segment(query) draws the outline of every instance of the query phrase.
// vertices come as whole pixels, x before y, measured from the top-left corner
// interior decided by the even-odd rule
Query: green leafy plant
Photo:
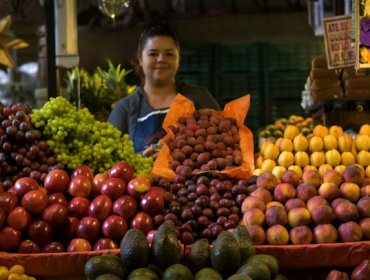
[[[74,68],[67,72],[66,78],[68,99],[73,104],[79,108],[86,107],[99,120],[106,120],[106,119],[112,108],[118,100],[130,94],[135,90],[135,86],[133,87],[128,85],[125,80],[126,76],[133,70],[125,70],[119,63],[116,67],[108,60],[108,70],[97,67],[95,71],[91,76],[86,70],[79,68]]]

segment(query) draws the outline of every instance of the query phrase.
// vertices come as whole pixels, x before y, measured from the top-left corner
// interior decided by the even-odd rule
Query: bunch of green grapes
[[[96,121],[91,113],[85,108],[79,110],[63,97],[52,98],[40,109],[34,109],[31,116],[32,123],[43,132],[48,141],[47,142],[52,149],[58,161],[65,164],[69,169],[73,169],[83,164],[87,165],[97,173],[105,172],[115,164],[121,161],[125,161],[132,166],[136,174],[141,173],[150,174],[153,162],[152,158],[146,158],[139,154],[135,154],[133,144],[127,134],[122,135],[120,131],[111,124],[107,122]]]

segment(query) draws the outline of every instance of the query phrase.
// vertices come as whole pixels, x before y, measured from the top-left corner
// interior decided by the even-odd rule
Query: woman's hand
[[[146,147],[146,148],[142,153],[143,156],[146,157],[150,157],[154,159],[155,160],[161,148],[161,144],[159,143],[155,144],[152,144]]]

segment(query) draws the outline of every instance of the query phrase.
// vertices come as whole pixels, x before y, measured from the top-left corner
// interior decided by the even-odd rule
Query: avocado
[[[166,269],[163,274],[162,280],[193,280],[193,275],[189,268],[184,265],[180,264],[173,264]]]
[[[191,248],[187,257],[187,264],[188,266],[194,273],[203,268],[212,266],[211,265],[211,258],[210,256],[211,252],[208,239],[204,238],[203,238],[196,241],[192,244]]]
[[[99,276],[103,274],[112,274],[118,277],[123,278],[127,275],[127,271],[126,267],[122,264],[121,260],[118,256],[111,254],[107,254],[105,255],[101,255],[93,257],[87,261],[84,267],[84,271],[87,279],[91,280],[95,280]]]
[[[229,280],[252,280],[252,278],[246,275],[238,274],[234,274],[232,275],[228,278],[226,279]]]
[[[154,272],[148,268],[139,268],[134,270],[128,275],[127,280],[160,280],[160,279],[155,272]]]
[[[171,222],[164,222],[157,230],[154,236],[152,243],[151,250],[154,263],[159,265],[162,269],[166,269],[169,266],[180,262],[182,255],[182,251],[179,243],[177,237],[175,227]]]
[[[250,277],[254,280],[269,280],[270,278],[270,273],[269,269],[264,263],[256,261],[252,262],[248,262],[242,266],[238,269],[237,274],[239,274],[246,275]]]
[[[255,255],[255,248],[254,248],[252,240],[249,233],[247,229],[244,225],[239,225],[233,230],[233,234],[239,246],[239,249],[241,258],[241,262],[242,262]]]
[[[209,267],[208,268],[204,268],[198,271],[195,275],[194,280],[221,280],[223,279],[220,273],[214,269]]]
[[[163,270],[158,266],[154,264],[150,263],[149,263],[147,267],[149,269],[156,273],[159,278],[162,279],[163,274]]]
[[[279,264],[277,260],[274,256],[265,254],[257,254],[249,259],[248,262],[255,262],[255,261],[264,263],[269,269],[271,276],[272,279],[274,279],[278,273],[279,271]]]
[[[131,270],[142,267],[146,267],[148,263],[150,254],[150,248],[147,240],[145,234],[141,230],[135,229],[129,229],[126,233],[121,241],[120,248],[120,256],[123,264]]]
[[[213,268],[214,268],[222,274],[228,273],[233,274],[239,268],[241,261],[239,246],[235,238],[231,232],[227,231],[222,231],[218,236],[214,243],[213,247],[211,251],[211,260]]]
[[[94,280],[120,280],[123,279],[113,274],[103,274],[99,276]]]

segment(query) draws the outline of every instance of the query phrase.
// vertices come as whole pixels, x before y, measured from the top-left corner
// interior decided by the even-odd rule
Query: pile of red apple
[[[277,245],[345,242],[353,242],[370,239],[370,179],[365,178],[364,170],[356,165],[346,167],[342,173],[331,170],[326,171],[322,177],[314,170],[305,169],[301,178],[293,171],[289,170],[283,173],[279,181],[272,173],[268,172],[259,175],[255,185],[249,186],[250,194],[243,202],[242,206],[243,218],[243,223],[247,226],[255,244],[266,244]]]
[[[163,195],[154,188],[149,192],[151,184],[147,177],[134,177],[133,169],[127,163],[121,162],[112,167],[108,174],[98,174],[94,175],[88,166],[81,166],[75,169],[70,176],[65,170],[55,169],[48,173],[42,187],[34,178],[26,177],[18,179],[13,186],[6,191],[0,187],[0,251],[26,253],[76,251],[84,251],[116,248],[129,227],[142,229],[145,233],[153,229],[153,222],[151,217],[143,211],[150,208],[158,201],[163,202]],[[138,200],[144,192],[148,192],[144,197],[140,211],[138,205]]]

